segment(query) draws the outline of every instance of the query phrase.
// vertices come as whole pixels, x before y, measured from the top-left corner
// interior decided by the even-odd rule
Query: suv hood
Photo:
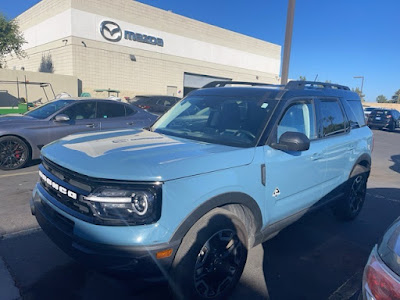
[[[120,130],[112,131],[72,135],[50,144],[42,149],[42,154],[51,161],[61,166],[78,173],[97,178],[137,181],[166,181],[184,177],[191,176],[244,165],[251,163],[255,152],[255,148],[240,148],[194,141],[160,134],[144,130]]]

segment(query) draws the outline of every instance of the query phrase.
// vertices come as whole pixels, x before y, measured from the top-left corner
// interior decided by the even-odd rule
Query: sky
[[[364,76],[363,92],[367,101],[375,102],[378,95],[385,95],[389,100],[400,87],[400,0],[296,0],[292,44],[289,72],[289,78],[294,79],[304,76],[309,80],[328,81],[360,89],[362,80],[353,76]],[[190,1],[186,0],[140,0],[140,2],[200,21],[280,45],[283,51],[288,0],[249,0],[245,1],[215,0]],[[10,19],[15,17],[38,2],[38,0],[0,0],[0,12]]]

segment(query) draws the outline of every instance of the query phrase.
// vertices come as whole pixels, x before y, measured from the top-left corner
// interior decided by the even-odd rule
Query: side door
[[[126,116],[126,112],[125,105],[121,103],[115,102],[109,102],[103,101],[105,102],[98,102],[97,109],[97,116],[99,121],[101,125],[101,130],[110,130],[120,128],[126,129],[135,125],[133,120]]]
[[[348,179],[349,173],[351,168],[354,163],[353,153],[356,151],[357,141],[351,133],[350,123],[347,118],[344,112],[344,109],[339,99],[333,98],[322,98],[317,101],[319,125],[319,134],[324,143],[323,156],[326,163],[327,172],[326,170],[324,189],[324,194],[330,193],[337,188]]]
[[[265,185],[265,195],[267,203],[267,213],[270,215],[271,223],[285,219],[291,222],[299,218],[322,197],[322,187],[326,170],[326,162],[322,156],[324,146],[322,141],[318,137],[316,118],[316,111],[313,99],[299,99],[292,102],[288,105],[273,131],[268,143],[278,142],[281,135],[286,132],[300,132],[305,134],[310,140],[310,146],[308,150],[304,151],[284,151],[275,149],[267,145],[264,146],[265,166],[265,175],[266,180]]]
[[[82,100],[68,107],[63,110],[61,110],[59,114],[64,114],[69,117],[69,121],[56,121],[54,117],[50,122],[52,123],[52,127],[49,132],[52,140],[55,140],[74,133],[91,131],[95,131],[100,129],[100,123],[96,119],[96,101]]]

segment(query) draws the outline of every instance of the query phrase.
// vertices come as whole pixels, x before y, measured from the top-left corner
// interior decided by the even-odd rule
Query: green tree
[[[396,91],[392,97],[391,102],[396,103],[400,103],[400,89]]]
[[[26,42],[22,34],[19,30],[19,27],[16,20],[12,20],[8,21],[1,13],[0,16],[0,68],[5,67],[5,55],[15,55],[19,58],[23,58],[26,57],[26,53],[22,49],[22,45]]]
[[[54,67],[51,54],[46,55],[42,55],[42,57],[40,65],[38,70],[39,72],[50,73],[54,73]]]
[[[304,76],[300,75],[299,78],[299,80],[304,81],[306,81],[306,79],[307,81],[306,76]]]
[[[365,98],[365,94],[362,94],[361,90],[359,89],[361,88],[356,87],[358,88],[352,88],[352,91],[357,93],[359,96],[361,100],[362,101],[364,102],[365,101],[364,96]]]
[[[387,98],[383,95],[379,95],[378,97],[377,95],[376,102],[381,103],[385,103],[387,102]]]

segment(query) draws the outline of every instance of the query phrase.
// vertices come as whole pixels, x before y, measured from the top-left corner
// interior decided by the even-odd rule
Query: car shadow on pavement
[[[37,165],[39,165],[41,163],[41,159],[37,159],[33,160],[30,160],[27,164],[27,165],[22,168],[22,169]]]
[[[264,252],[264,258],[263,269],[270,299],[308,299],[353,299],[354,295],[360,290],[363,270],[373,246],[380,240],[387,228],[400,214],[400,189],[390,188],[376,188],[367,190],[367,198],[362,211],[354,221],[346,222],[337,220],[328,207],[305,216],[297,222],[282,231],[279,235],[263,244]]]
[[[128,278],[124,279],[114,277],[88,269],[76,262],[73,262],[64,266],[54,268],[51,272],[47,273],[31,286],[22,293],[23,299],[35,300],[44,299],[59,299],[63,300],[82,299],[104,300],[109,299],[135,299],[139,300],[154,299],[170,299],[167,285],[165,283],[159,284],[155,288],[154,284],[143,282],[139,279]]]
[[[230,299],[270,299],[274,300],[297,299],[348,299],[361,288],[361,278],[356,277],[361,274],[373,245],[379,241],[386,229],[400,214],[400,188],[368,188],[365,205],[359,216],[353,222],[343,222],[336,219],[328,208],[307,215],[294,224],[285,229],[276,237],[249,251],[249,253],[258,247],[260,251],[248,256],[247,265],[253,270],[258,264],[261,271],[250,276],[245,272]],[[54,245],[41,230],[30,234],[0,240],[0,254],[14,279],[23,299],[33,300],[52,299],[97,299],[172,299],[166,283],[150,283],[141,281],[140,278],[117,278],[90,270],[71,259]],[[260,293],[261,282],[267,289],[266,293]],[[333,295],[343,295],[336,298],[329,298]],[[354,282],[350,286],[345,282]]]
[[[394,171],[398,173],[400,173],[400,153],[399,155],[395,155],[391,156],[391,160],[394,164],[391,166],[389,168]]]

